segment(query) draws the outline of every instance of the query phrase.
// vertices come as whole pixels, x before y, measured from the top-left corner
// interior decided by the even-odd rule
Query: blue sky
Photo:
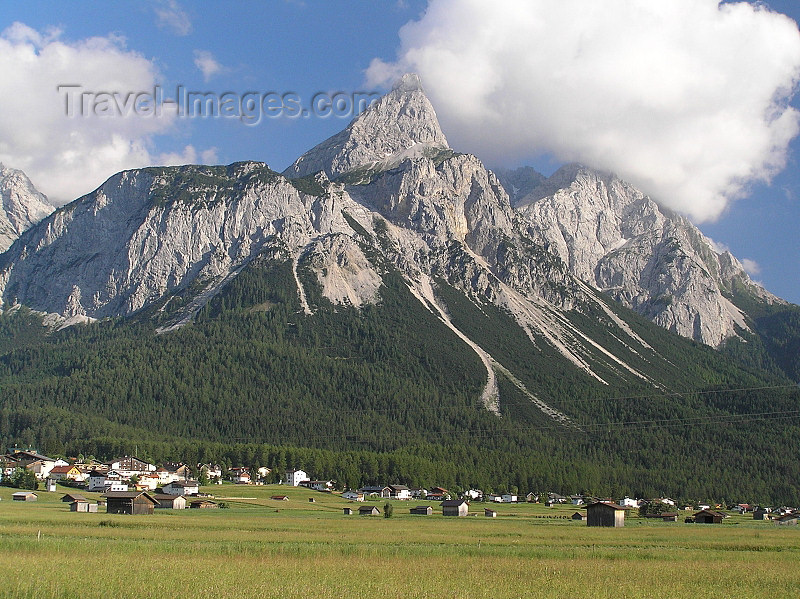
[[[498,84],[493,72],[486,73],[497,38],[525,37],[524,25],[499,21],[495,30],[482,22],[477,1],[466,2],[474,10],[454,10],[455,0],[433,0],[426,20],[427,0],[314,1],[228,2],[220,5],[174,0],[105,3],[89,2],[32,2],[4,4],[0,50],[19,72],[3,67],[7,88],[0,90],[0,158],[6,165],[23,169],[48,195],[63,202],[91,190],[116,170],[152,163],[263,161],[280,171],[306,150],[346,126],[350,118],[322,117],[264,119],[258,126],[247,126],[235,118],[174,118],[157,123],[152,119],[69,119],[50,110],[55,106],[63,113],[55,84],[80,84],[94,90],[146,91],[148,85],[159,84],[168,97],[180,85],[189,90],[242,95],[247,92],[295,94],[305,106],[316,93],[386,91],[381,73],[418,65],[452,146],[475,153],[491,167],[531,164],[548,173],[564,160],[591,156],[597,138],[590,136],[576,146],[536,136],[540,121],[517,110],[536,89],[513,84],[526,77],[527,59],[547,43],[543,33],[541,46],[510,45],[501,49],[502,69],[511,83],[502,88],[505,95],[519,94],[517,105],[503,97],[501,118],[520,129],[531,128],[529,136],[503,138],[491,122],[454,109],[453,97],[468,109],[473,106],[466,100],[474,82]],[[736,199],[714,204],[711,199],[700,208],[687,204],[704,232],[749,264],[754,278],[781,297],[800,304],[800,235],[795,231],[800,218],[800,144],[796,137],[789,147],[785,167],[767,184],[755,177],[743,184]],[[487,47],[461,72],[439,72],[425,60],[426,52],[458,52],[459,40],[447,42],[447,32],[475,28],[475,40],[459,35],[476,48]],[[754,66],[721,64],[720,73],[758,85],[761,68],[776,51],[746,47]],[[800,2],[774,0],[769,7],[800,20]],[[659,108],[672,112],[664,122],[680,126],[684,108],[677,104]],[[751,154],[720,153],[719,161],[758,161]],[[574,107],[588,119],[609,119],[608,113],[594,112],[578,102]],[[555,34],[568,38],[555,9],[548,14]],[[609,11],[624,33],[642,28]],[[637,72],[629,52],[620,58],[619,71]],[[715,42],[702,29],[688,30],[706,46]],[[702,169],[715,170],[713,151],[704,151]],[[686,83],[662,64],[663,79]],[[569,115],[547,114],[548,104],[538,103],[548,122]],[[565,63],[546,57],[555,70],[583,63]],[[695,192],[701,195],[721,185],[717,179]],[[552,135],[569,139],[574,123]],[[648,180],[640,171],[630,171],[635,183]],[[655,180],[651,194],[668,189]],[[743,28],[758,23],[743,14]],[[716,16],[698,12],[697,23]],[[497,2],[513,10],[515,1]],[[791,96],[791,106],[800,106],[797,96]],[[658,63],[657,55],[645,53],[648,59]],[[481,142],[495,135],[494,145]],[[421,24],[402,29],[414,19]],[[616,132],[603,129],[603,139]],[[635,105],[628,94],[622,101]],[[623,151],[616,160],[627,160]]]

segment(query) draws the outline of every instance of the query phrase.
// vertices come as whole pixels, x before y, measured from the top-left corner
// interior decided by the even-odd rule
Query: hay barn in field
[[[587,515],[586,520],[588,526],[599,527],[624,527],[625,508],[615,503],[603,502],[596,502],[587,506]]]

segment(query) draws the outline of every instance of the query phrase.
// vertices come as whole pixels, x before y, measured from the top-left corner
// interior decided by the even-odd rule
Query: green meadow
[[[597,529],[567,518],[577,509],[569,505],[550,509],[538,504],[495,505],[498,518],[483,517],[483,504],[473,502],[469,518],[443,518],[434,502],[434,516],[411,516],[408,508],[425,502],[394,502],[394,517],[345,515],[341,508],[363,505],[345,501],[336,495],[298,489],[225,485],[206,489],[228,505],[229,509],[160,511],[149,517],[74,513],[59,499],[68,489],[55,493],[40,492],[36,503],[11,502],[12,489],[0,488],[0,597],[26,598],[149,597],[180,592],[183,597],[241,598],[379,597],[386,598],[516,597],[667,598],[796,598],[800,593],[800,530],[736,515],[717,525],[654,522],[628,517],[624,529]],[[289,501],[270,500],[270,494],[289,494]],[[372,502],[383,511],[384,500]]]

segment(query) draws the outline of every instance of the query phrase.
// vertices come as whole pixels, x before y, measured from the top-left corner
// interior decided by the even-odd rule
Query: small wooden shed
[[[199,500],[195,501],[192,501],[190,505],[190,509],[214,509],[219,507],[217,503],[207,500]]]
[[[180,495],[161,494],[157,494],[153,497],[158,501],[158,505],[155,505],[156,509],[186,509],[187,505],[186,498]]]
[[[106,512],[116,514],[130,514],[135,515],[152,514],[155,506],[158,502],[153,496],[148,493],[143,491],[133,492],[132,491],[124,492],[108,492],[105,494],[106,502]]]
[[[370,515],[379,515],[380,511],[377,507],[373,506],[360,506],[359,509],[359,515],[363,516],[365,515],[369,516]]]
[[[785,514],[774,520],[777,524],[782,525],[798,525],[798,518],[800,514],[796,513],[789,513]]]
[[[753,512],[753,520],[765,520],[769,518],[769,513],[770,513],[767,509],[761,508],[756,508]]]
[[[344,508],[343,509],[343,514],[346,515],[352,515],[353,511],[352,512],[352,508],[346,507]]]
[[[93,513],[97,513],[98,507],[96,503],[91,503],[87,500],[78,500],[80,501],[75,501],[70,504],[70,511],[72,512]]]
[[[425,515],[427,516],[432,515],[433,511],[432,506],[417,506],[410,509],[410,514],[417,515]]]
[[[695,523],[717,524],[722,523],[725,516],[723,513],[706,509],[696,513],[693,516]]]
[[[581,521],[586,521],[587,519],[587,515],[580,512],[575,512],[571,517],[572,520]]]
[[[609,502],[595,502],[587,506],[587,525],[594,527],[624,527],[625,508],[615,503]]]
[[[61,497],[61,502],[70,503],[70,504],[76,501],[88,501],[83,495],[79,494],[68,493]]]
[[[468,502],[462,499],[457,500],[446,500],[441,503],[442,511],[442,516],[455,516],[462,517],[468,515],[469,506]]]
[[[495,518],[497,517],[497,513],[494,509],[484,508],[484,516],[486,517]]]
[[[34,502],[38,500],[37,494],[29,491],[20,491],[12,494],[12,501],[19,501]]]

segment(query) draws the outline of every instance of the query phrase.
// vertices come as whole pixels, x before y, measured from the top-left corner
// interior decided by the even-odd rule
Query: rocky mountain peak
[[[38,191],[23,171],[7,167],[0,163],[0,252],[5,251],[23,232],[49,215],[54,209],[45,195]]]
[[[716,347],[748,326],[742,312],[728,299],[736,293],[746,293],[768,303],[777,301],[772,295],[751,281],[738,261],[726,252],[720,252],[687,218],[662,208],[638,189],[615,176],[575,164],[564,166],[517,204],[517,208],[530,224],[531,236],[540,240],[567,264],[572,274],[664,327],[679,334]]]
[[[407,74],[395,84],[392,91],[374,103],[365,111],[353,120],[346,129],[323,142],[303,155],[282,174],[291,177],[301,177],[323,171],[332,179],[359,168],[385,160],[399,153],[406,152],[417,146],[434,149],[448,149],[448,143],[441,129],[434,109],[423,90],[419,77],[414,74]]]

